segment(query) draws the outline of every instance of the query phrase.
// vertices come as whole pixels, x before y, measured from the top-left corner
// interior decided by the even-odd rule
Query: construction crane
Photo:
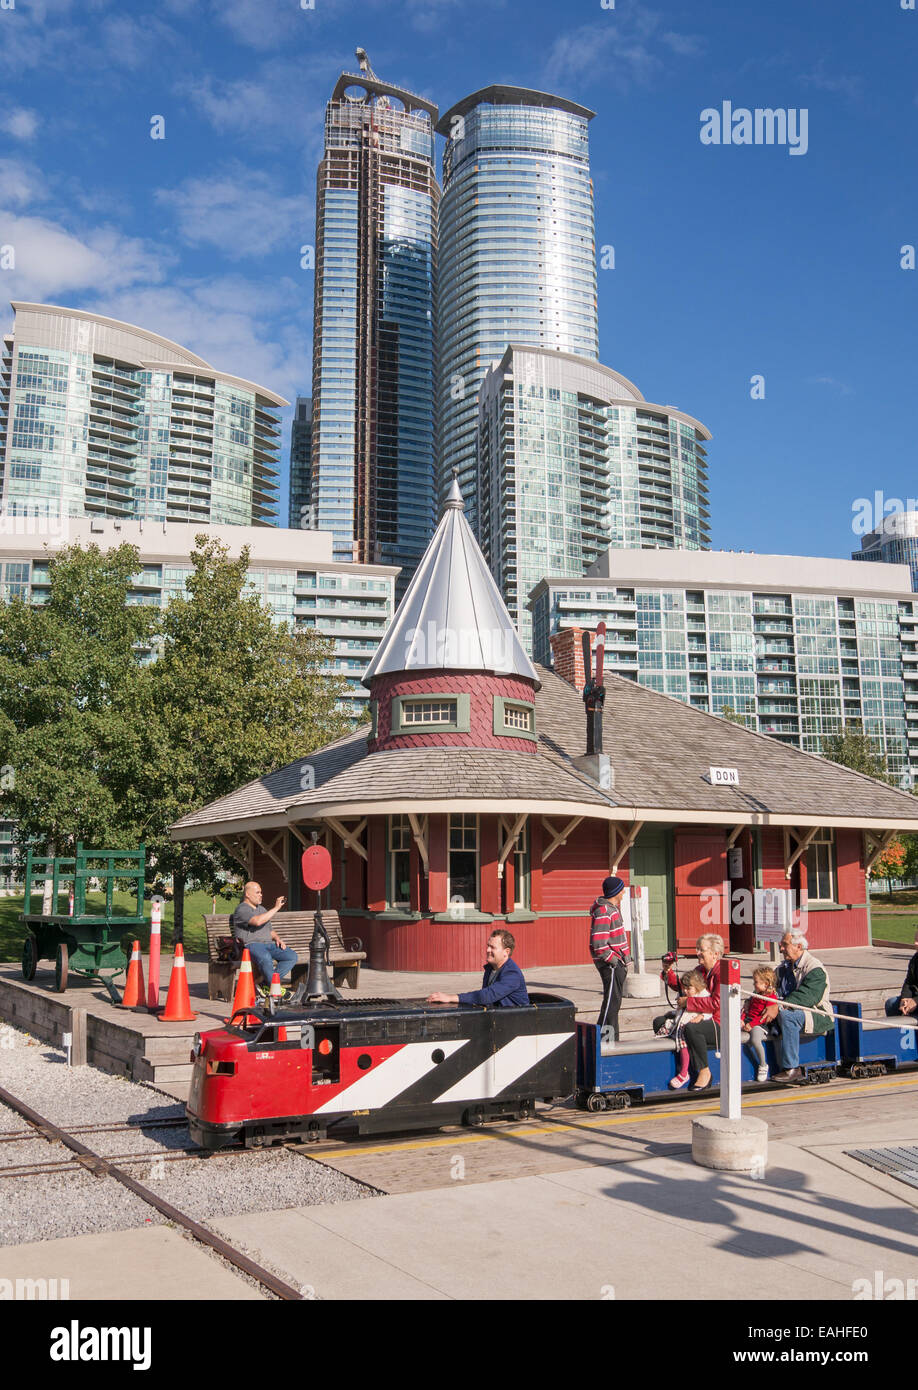
[[[359,62],[360,71],[373,79],[378,80],[370,64],[366,50],[359,46],[355,51],[355,55]]]

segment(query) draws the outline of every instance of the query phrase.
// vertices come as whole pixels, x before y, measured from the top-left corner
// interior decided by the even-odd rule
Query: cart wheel
[[[603,1111],[607,1108],[606,1098],[601,1093],[591,1093],[587,1099],[587,1108],[590,1113],[597,1113]]]
[[[31,981],[35,977],[38,960],[38,951],[37,940],[34,935],[30,934],[25,937],[22,950],[21,967],[23,978],[27,981]]]
[[[67,946],[61,942],[57,949],[55,968],[55,981],[54,988],[56,992],[65,992],[67,988],[69,955]]]

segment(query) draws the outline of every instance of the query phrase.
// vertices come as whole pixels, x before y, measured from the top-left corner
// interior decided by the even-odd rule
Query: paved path
[[[875,1172],[845,1154],[851,1148],[918,1143],[918,1091],[906,1088],[834,1107],[817,1101],[756,1114],[773,1120],[767,1170],[762,1180],[700,1168],[690,1160],[691,1113],[673,1113],[652,1137],[633,1115],[587,1133],[579,1165],[557,1166],[556,1155],[535,1150],[538,1170],[507,1178],[466,1180],[456,1159],[471,1152],[447,1135],[441,1184],[364,1201],[224,1218],[212,1223],[220,1234],[319,1299],[673,1299],[852,1300],[859,1281],[917,1278],[918,1190]],[[0,1278],[69,1277],[71,1298],[254,1298],[258,1292],[205,1251],[174,1231],[149,1228],[0,1250]]]

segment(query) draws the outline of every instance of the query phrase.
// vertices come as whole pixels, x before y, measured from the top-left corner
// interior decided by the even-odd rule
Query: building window
[[[837,902],[836,889],[834,831],[830,829],[820,829],[806,851],[807,881],[807,894],[809,902]]]
[[[388,876],[387,885],[387,905],[394,908],[403,907],[410,907],[410,858],[411,830],[408,817],[397,815],[389,818]]]
[[[535,711],[534,706],[506,699],[500,696],[495,696],[493,706],[493,731],[496,736],[523,738],[536,742]]]
[[[448,894],[451,908],[460,907],[476,908],[478,901],[478,819],[476,814],[450,815],[449,826],[449,877]]]
[[[528,819],[518,837],[514,854],[514,910],[528,909],[530,905],[530,887],[529,824]]]
[[[403,703],[401,722],[403,726],[412,725],[451,725],[456,719],[456,700],[443,700],[441,701],[412,701]]]
[[[447,693],[422,699],[405,696],[396,696],[392,698],[390,732],[394,735],[406,732],[447,732],[468,733],[470,729],[470,695],[466,693]]]

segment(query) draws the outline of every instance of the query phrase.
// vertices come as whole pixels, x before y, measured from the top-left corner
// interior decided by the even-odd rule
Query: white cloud
[[[156,282],[162,279],[170,255],[125,235],[112,226],[101,226],[84,233],[73,232],[48,219],[31,216],[5,216],[2,225],[2,240],[14,248],[15,268],[3,272],[0,282],[5,298],[44,301],[55,297],[124,287],[141,281]]]
[[[208,280],[185,278],[167,287],[138,287],[99,297],[92,306],[95,311],[158,332],[205,358],[216,369],[251,380],[292,400],[298,392],[308,391],[310,378],[309,357],[309,334],[306,330],[306,286],[289,279],[255,281],[234,275]]]
[[[841,381],[831,376],[819,376],[806,379],[811,384],[815,384],[827,386],[839,394],[847,396],[853,394],[853,388]]]
[[[308,42],[310,34],[306,27],[314,18],[314,10],[304,9],[294,0],[289,0],[283,5],[262,0],[213,0],[212,12],[239,43],[260,50],[269,50],[297,38]]]
[[[0,215],[5,217],[11,208],[24,208],[36,202],[44,201],[47,196],[47,190],[43,176],[35,166],[10,158],[0,158]]]
[[[175,189],[158,189],[155,195],[157,202],[173,209],[177,217],[179,236],[191,246],[213,246],[230,260],[263,255],[286,244],[295,255],[302,241],[310,218],[310,205],[305,195],[284,196],[269,175],[263,171],[250,169],[237,162],[211,177],[187,180]]]
[[[36,111],[20,107],[11,109],[0,115],[0,129],[15,138],[28,141],[34,138],[39,124],[39,119]]]
[[[337,58],[315,56],[298,63],[277,59],[263,63],[251,77],[225,81],[208,74],[176,82],[175,92],[190,101],[219,134],[247,138],[250,143],[275,150],[280,144],[296,148],[298,160],[308,167],[320,158],[324,143],[324,110],[337,74],[342,69]]]
[[[636,9],[630,11],[609,10],[603,19],[577,28],[556,40],[546,63],[546,79],[551,86],[568,82],[602,82],[624,92],[635,85],[646,85],[665,67],[664,58],[667,52],[684,57],[699,52],[700,39],[670,31],[660,32],[660,17],[652,11]]]

